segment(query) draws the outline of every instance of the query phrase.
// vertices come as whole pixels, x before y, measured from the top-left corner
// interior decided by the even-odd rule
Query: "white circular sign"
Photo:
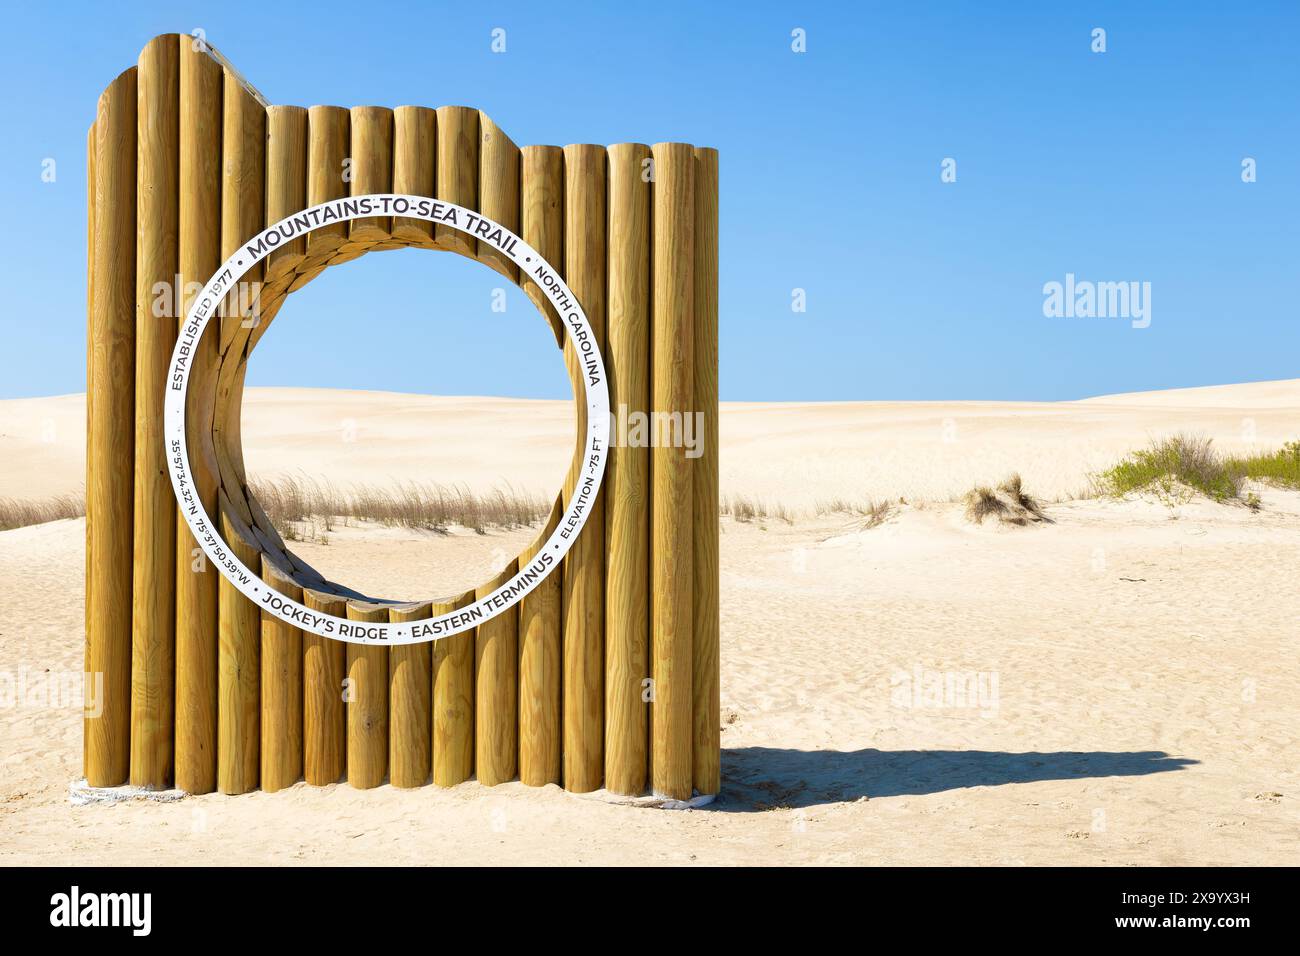
[[[554,571],[576,539],[590,513],[606,467],[609,425],[609,392],[603,360],[588,319],[577,300],[554,267],[520,237],[477,212],[449,202],[407,194],[367,194],[331,200],[286,217],[245,241],[221,266],[196,297],[173,351],[164,407],[164,439],[171,480],[180,509],[201,548],[226,579],[265,612],[313,634],[357,644],[402,645],[434,641],[465,632],[510,609]],[[588,427],[584,440],[584,462],[571,498],[555,530],[530,562],[496,590],[467,606],[436,617],[403,623],[358,622],[316,611],[270,588],[227,547],[197,494],[189,461],[185,423],[186,399],[196,346],[224,297],[251,268],[279,247],[323,226],[365,217],[393,215],[421,219],[456,229],[499,250],[544,292],[561,317],[582,367]]]

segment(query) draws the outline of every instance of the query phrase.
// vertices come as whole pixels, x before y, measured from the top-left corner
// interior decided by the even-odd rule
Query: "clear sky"
[[[328,3],[220,3],[8,4],[0,37],[0,185],[4,214],[0,251],[7,304],[0,316],[0,398],[84,391],[85,137],[99,92],[155,34],[200,29],[274,104],[472,105],[486,110],[518,144],[681,140],[721,150],[721,389],[724,400],[1066,399],[1110,392],[1300,377],[1300,3],[671,3]],[[291,299],[252,360],[250,383],[549,397],[570,394],[562,363],[534,309],[510,286],[504,315],[490,309],[498,275],[457,256],[412,250],[374,254],[325,274]],[[1044,283],[1077,280],[1150,282],[1149,327],[1136,329],[1129,319],[1044,316]],[[492,29],[506,30],[506,53],[491,53]],[[791,50],[794,29],[806,30],[806,53]],[[1254,159],[1257,182],[1242,182],[1243,159]],[[956,182],[942,182],[943,160],[955,160]],[[793,289],[805,290],[806,312],[792,311]],[[1092,52],[1096,27],[1106,30],[1106,52]],[[41,181],[45,159],[57,161],[55,182]]]

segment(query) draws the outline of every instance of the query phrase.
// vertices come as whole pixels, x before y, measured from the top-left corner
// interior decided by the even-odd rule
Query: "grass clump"
[[[996,518],[999,523],[1020,526],[1041,522],[1051,522],[1038,501],[1024,491],[1021,476],[1016,472],[996,487],[977,486],[965,495],[966,519],[981,525],[986,517]]]
[[[876,500],[869,498],[859,502],[851,502],[842,498],[834,498],[818,504],[817,511],[818,515],[837,514],[848,514],[864,518],[863,529],[868,530],[883,524],[895,510],[896,506],[889,499]]]
[[[1228,456],[1219,454],[1208,437],[1177,435],[1152,441],[1149,448],[1132,453],[1116,465],[1094,477],[1094,484],[1100,493],[1119,497],[1131,492],[1150,491],[1165,499],[1182,498],[1180,491],[1190,489],[1220,503],[1240,502],[1255,511],[1261,508],[1259,494],[1244,487],[1248,480],[1270,485],[1300,490],[1300,441],[1289,441],[1273,452]]]
[[[1096,476],[1096,483],[1102,493],[1119,497],[1132,492],[1153,491],[1165,497],[1177,497],[1181,487],[1192,489],[1217,502],[1240,500],[1245,473],[1238,461],[1220,456],[1209,438],[1184,434],[1153,440],[1150,447],[1132,453],[1117,464]]]
[[[793,524],[794,515],[784,504],[770,506],[759,499],[741,495],[725,496],[721,499],[720,514],[741,523],[747,523],[758,520],[774,519],[789,524]]]
[[[0,531],[66,519],[81,517],[85,515],[85,505],[83,496],[72,494],[66,494],[33,501],[24,501],[12,498],[0,498]]]
[[[1249,455],[1232,459],[1232,465],[1236,468],[1247,478],[1273,485],[1300,490],[1300,440],[1287,442],[1279,449],[1271,453]]]
[[[491,529],[510,529],[535,525],[550,513],[550,504],[540,497],[516,492],[509,488],[498,488],[484,495],[477,495],[464,488],[409,482],[391,487],[355,486],[344,493],[328,482],[320,483],[310,479],[289,476],[250,482],[250,488],[278,532],[285,540],[313,540],[332,530],[337,520],[369,520],[385,526],[445,533],[453,523],[484,535]]]

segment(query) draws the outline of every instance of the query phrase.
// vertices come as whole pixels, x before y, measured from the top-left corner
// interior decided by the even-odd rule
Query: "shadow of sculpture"
[[[761,747],[742,747],[722,750],[723,791],[714,806],[720,811],[743,812],[818,806],[823,804],[908,795],[925,795],[960,789],[1060,780],[1145,775],[1179,770],[1199,761],[1155,751],[1117,752],[1022,752],[909,750],[810,751]]]

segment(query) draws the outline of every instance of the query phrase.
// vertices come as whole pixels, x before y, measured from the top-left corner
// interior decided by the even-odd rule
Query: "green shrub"
[[[1241,458],[1232,459],[1235,466],[1240,468],[1246,477],[1263,482],[1289,488],[1300,489],[1300,441],[1290,441],[1274,453],[1252,455]]]
[[[1215,501],[1223,502],[1240,498],[1245,471],[1237,461],[1221,457],[1213,447],[1211,439],[1189,435],[1178,435],[1153,441],[1150,447],[1132,453],[1114,466],[1096,476],[1095,481],[1101,493],[1119,496],[1136,491],[1153,490],[1171,493],[1177,483],[1193,488]]]

